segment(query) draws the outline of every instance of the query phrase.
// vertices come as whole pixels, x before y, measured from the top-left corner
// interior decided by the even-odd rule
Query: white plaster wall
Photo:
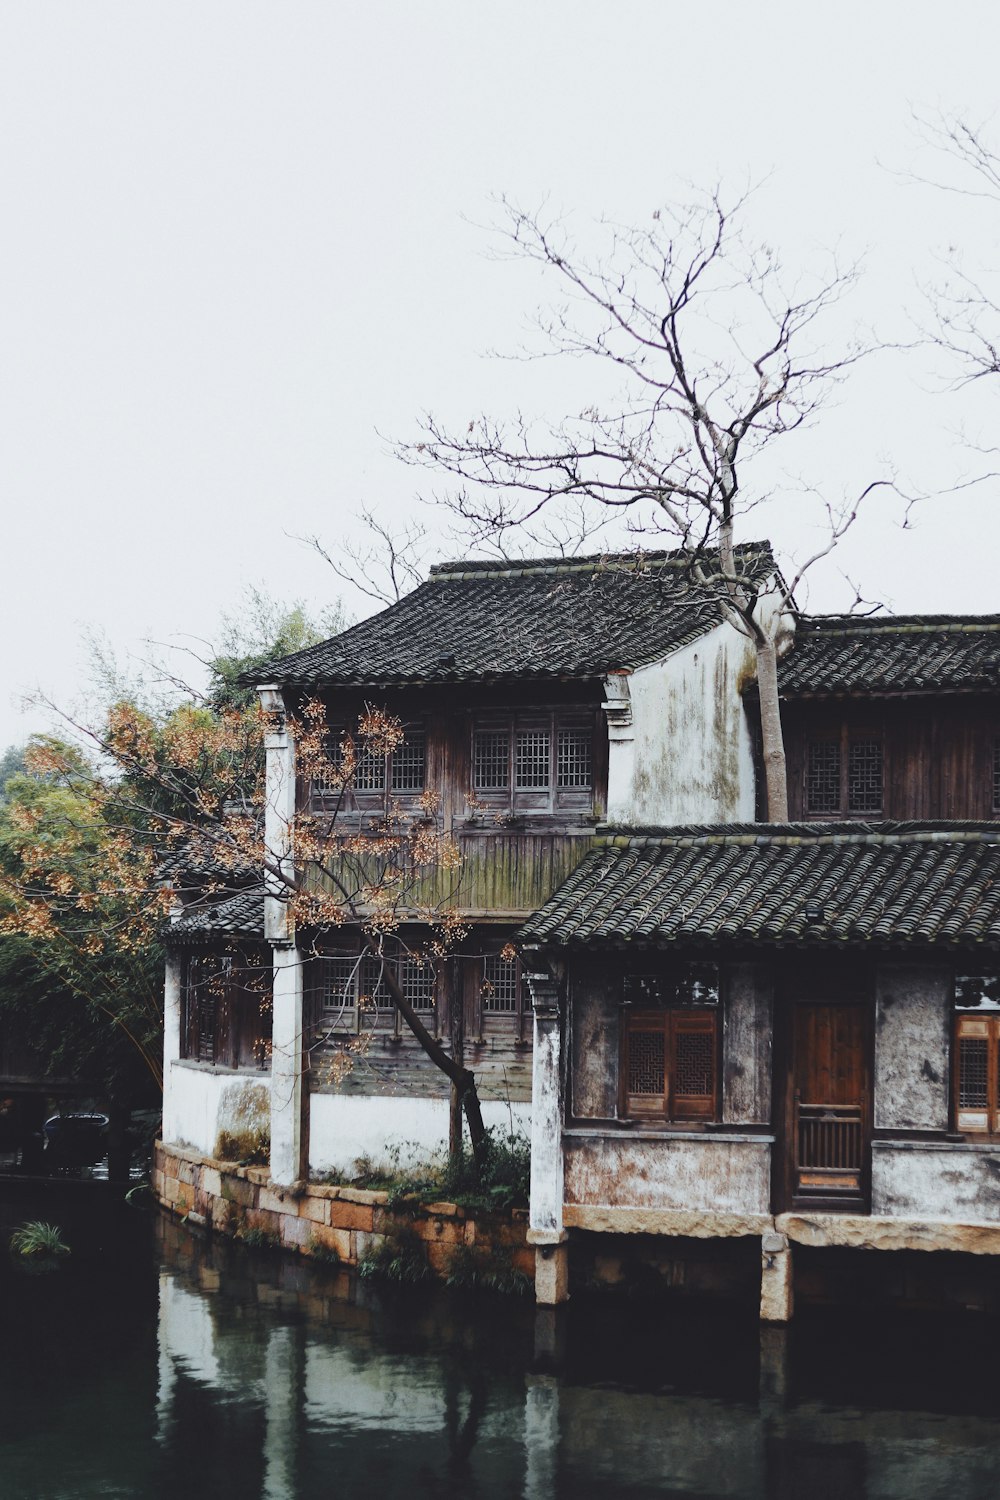
[[[358,1157],[368,1157],[376,1164],[389,1164],[388,1150],[398,1147],[401,1166],[418,1166],[447,1151],[449,1124],[449,1106],[447,1100],[400,1097],[369,1097],[331,1093],[313,1093],[310,1097],[310,1173],[351,1172]],[[505,1136],[509,1133],[512,1114],[515,1130],[530,1136],[531,1104],[511,1104],[482,1101],[484,1123]]]
[[[754,821],[755,795],[752,743],[740,691],[755,675],[755,655],[751,643],[728,624],[723,624],[659,663],[637,670],[629,679],[632,714],[632,741],[610,744],[609,822],[666,826],[724,821]]]
[[[904,1144],[875,1141],[872,1153],[872,1214],[879,1216],[899,1216],[969,1223],[1000,1221],[1000,1146],[976,1146],[931,1142],[908,1142]]]
[[[565,1199],[567,1203],[618,1207],[759,1214],[769,1212],[771,1151],[770,1137],[738,1140],[689,1136],[648,1138],[592,1137],[580,1139],[565,1138]]]
[[[182,1144],[206,1155],[213,1155],[220,1130],[237,1133],[260,1126],[267,1127],[270,1113],[270,1077],[264,1073],[244,1074],[229,1070],[206,1068],[174,1060],[165,1079],[162,1138],[166,1144]]]

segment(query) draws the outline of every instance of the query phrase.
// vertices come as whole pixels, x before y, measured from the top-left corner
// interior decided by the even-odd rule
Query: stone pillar
[[[161,1126],[162,1140],[171,1141],[176,1138],[176,1131],[169,1106],[172,1095],[170,1077],[173,1063],[179,1059],[181,1053],[182,978],[182,956],[178,951],[168,949],[165,966],[164,1001],[163,1066],[164,1113]]]
[[[295,924],[289,901],[294,876],[293,837],[296,802],[295,748],[279,686],[267,683],[257,689],[267,718],[264,829],[265,857],[270,867],[265,869],[265,936],[273,946],[271,1125],[270,1167],[273,1180],[286,1186],[307,1177],[308,1091],[303,1088],[304,1025],[302,955],[295,945]]]
[[[767,1232],[762,1237],[762,1259],[760,1317],[763,1322],[786,1323],[791,1320],[793,1312],[793,1275],[792,1252],[787,1236],[776,1232]]]
[[[607,717],[609,748],[607,817],[609,821],[629,821],[632,813],[634,784],[634,734],[628,672],[619,671],[605,677],[605,700],[603,708]]]
[[[307,1177],[306,1145],[307,1133],[304,1127],[303,1112],[308,1102],[308,1094],[303,1085],[303,978],[302,955],[296,947],[275,947],[273,954],[272,1044],[270,1159],[271,1178],[277,1183],[288,1186]]]
[[[568,1298],[568,1260],[563,1215],[563,1152],[562,1147],[563,1103],[560,1023],[557,985],[548,973],[529,972],[525,975],[533,1001],[534,1039],[532,1087],[531,1174],[528,1241],[536,1247],[535,1293],[537,1302],[553,1306]]]

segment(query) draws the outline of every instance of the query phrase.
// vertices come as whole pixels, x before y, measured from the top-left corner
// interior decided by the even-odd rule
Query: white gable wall
[[[723,624],[659,662],[635,671],[628,679],[632,721],[631,731],[612,730],[609,751],[609,822],[622,824],[668,826],[681,824],[755,820],[755,780],[751,737],[741,697],[742,688],[755,678],[755,654],[752,644],[729,624]]]

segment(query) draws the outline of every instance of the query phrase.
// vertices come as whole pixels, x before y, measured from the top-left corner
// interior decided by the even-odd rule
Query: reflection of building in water
[[[381,1494],[521,1495],[527,1500],[651,1493],[900,1500],[951,1494],[978,1497],[1000,1493],[1000,1423],[994,1417],[941,1410],[875,1410],[835,1403],[795,1379],[786,1357],[787,1334],[768,1329],[758,1402],[746,1325],[730,1330],[717,1350],[716,1386],[691,1395],[678,1388],[638,1388],[621,1383],[627,1356],[597,1354],[613,1320],[595,1324],[583,1307],[559,1315],[572,1320],[568,1345],[542,1323],[538,1345],[546,1371],[534,1369],[528,1312],[437,1297],[410,1305],[365,1304],[365,1288],[352,1287],[352,1300],[332,1295],[347,1282],[292,1266],[267,1265],[259,1279],[178,1260],[160,1281],[158,1437],[177,1467],[177,1455],[194,1447],[200,1464],[240,1475],[244,1493],[279,1500],[326,1493],[335,1475],[338,1492],[362,1493],[377,1482]],[[671,1337],[686,1341],[698,1328],[669,1308],[661,1312],[665,1382],[685,1363],[669,1356]],[[643,1343],[642,1378],[649,1377],[658,1330],[625,1317],[616,1322],[623,1340]],[[885,1359],[876,1334],[852,1346],[850,1388],[857,1389],[857,1367]],[[959,1357],[953,1348],[939,1362],[939,1379],[925,1382],[930,1400],[956,1401],[948,1364]],[[897,1351],[886,1379],[898,1383],[903,1362]],[[725,1385],[722,1372],[735,1364],[742,1373]]]

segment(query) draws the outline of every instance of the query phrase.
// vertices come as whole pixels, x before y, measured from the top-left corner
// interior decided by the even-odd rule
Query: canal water
[[[380,1293],[348,1275],[197,1237],[182,1226],[119,1204],[100,1185],[69,1183],[46,1189],[0,1182],[0,1243],[19,1222],[38,1217],[59,1224],[73,1254],[53,1271],[30,1274],[0,1252],[0,1500],[83,1500],[92,1497],[141,1497],[146,1500],[444,1497],[554,1497],[589,1500],[593,1497],[779,1497],[783,1500],[985,1500],[1000,1497],[1000,1324],[982,1314],[857,1316],[812,1308],[789,1331],[761,1331],[751,1311],[684,1301],[578,1300],[558,1313],[536,1313],[531,1304],[423,1287]]]

